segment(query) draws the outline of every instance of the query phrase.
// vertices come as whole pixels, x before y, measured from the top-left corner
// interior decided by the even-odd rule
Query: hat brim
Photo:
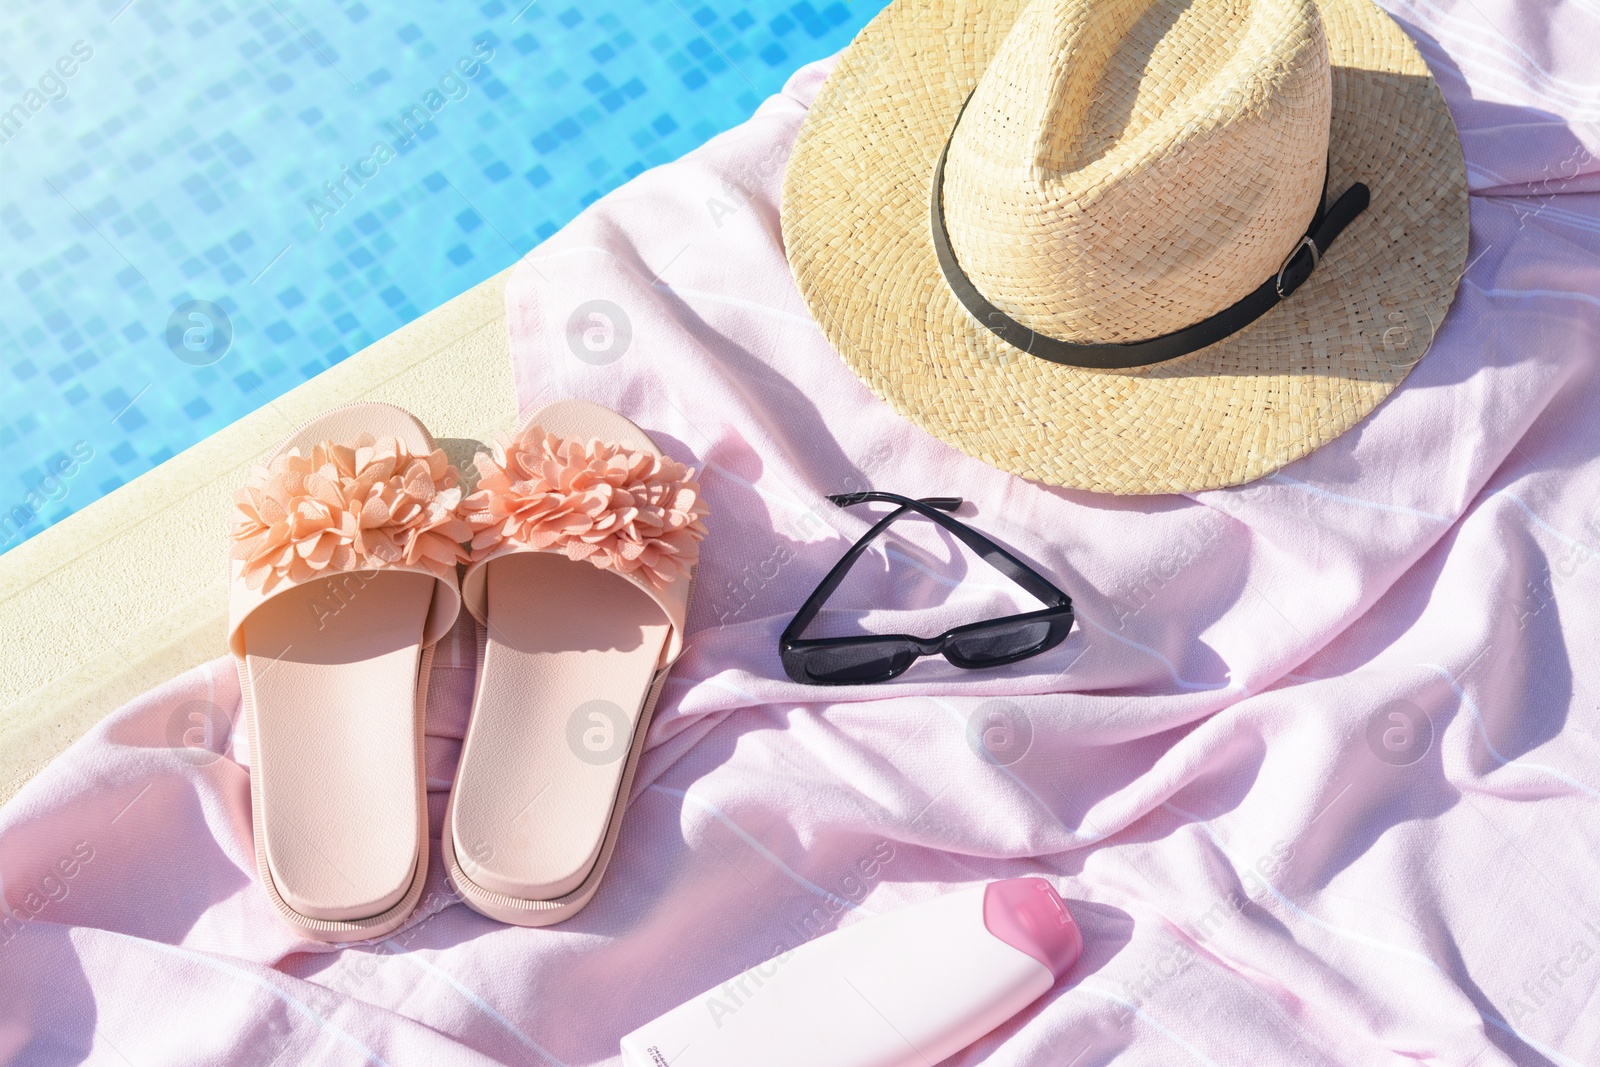
[[[1368,0],[1317,0],[1333,63],[1328,196],[1364,181],[1372,204],[1338,239],[1309,281],[1261,319],[1229,338],[1177,360],[1130,370],[1084,370],[1048,362],[1010,346],[974,320],[945,285],[930,238],[929,203],[933,171],[959,111],[1027,0],[895,0],[857,35],[818,94],[798,136],[785,176],[781,215],[787,254],[801,293],[829,340],[870,388],[906,418],[947,443],[1003,470],[1056,486],[1125,494],[1187,492],[1240,484],[1270,473],[1350,429],[1388,396],[1423,356],[1453,297],[1465,263],[1469,230],[1466,170],[1453,119],[1423,59],[1399,25]]]

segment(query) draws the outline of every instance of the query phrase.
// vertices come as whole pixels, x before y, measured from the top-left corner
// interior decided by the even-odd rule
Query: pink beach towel
[[[531,931],[495,924],[453,900],[437,866],[415,920],[387,940],[340,948],[303,941],[280,923],[253,878],[248,780],[232,665],[219,659],[115,712],[0,811],[0,1064],[615,1064],[620,1034],[801,940],[979,880],[1037,873],[1053,879],[1087,933],[1084,959],[1051,993],[951,1063],[1079,1067],[1107,1064],[1600,1064],[1600,661],[1600,373],[1600,72],[1600,9],[1594,1],[1407,0],[1394,8],[1436,70],[1463,134],[1473,186],[1471,268],[1428,356],[1396,394],[1354,431],[1273,477],[1233,490],[1133,500],[1051,490],[1002,474],[912,428],[869,393],[833,353],[801,303],[783,259],[776,202],[787,151],[828,66],[804,68],[746,124],[608,196],[519,264],[506,297],[522,409],[576,394],[617,408],[698,469],[713,510],[685,653],[663,696],[616,857],[594,904],[564,926]],[[1006,669],[967,673],[928,659],[890,685],[817,691],[782,678],[775,639],[802,599],[869,521],[873,508],[835,509],[823,494],[869,487],[968,498],[967,519],[1036,563],[1075,598],[1080,626],[1060,649]],[[824,630],[933,631],[1017,604],[1005,581],[922,524],[905,521],[837,595]],[[464,620],[440,648],[430,694],[428,760],[435,840],[466,717],[478,636]]]

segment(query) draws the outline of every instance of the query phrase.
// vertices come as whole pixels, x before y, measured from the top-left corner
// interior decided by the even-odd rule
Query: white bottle
[[[1080,931],[1053,887],[1042,878],[1024,877],[961,890],[823,935],[727,981],[625,1036],[621,1043],[622,1063],[628,1067],[920,1067],[941,1062],[1001,1024],[1052,987],[1077,959],[1083,945]]]

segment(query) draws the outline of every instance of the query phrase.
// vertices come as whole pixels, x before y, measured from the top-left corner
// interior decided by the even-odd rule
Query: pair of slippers
[[[567,920],[592,899],[615,847],[625,801],[666,672],[681,650],[685,615],[706,511],[691,469],[665,456],[645,432],[612,410],[569,399],[540,410],[514,437],[475,457],[480,481],[471,496],[423,424],[400,408],[367,402],[330,411],[283,440],[237,495],[231,566],[229,644],[237,659],[253,764],[251,778],[257,869],[266,893],[286,920],[305,936],[334,943],[380,937],[400,926],[418,904],[427,874],[429,845],[422,729],[433,649],[464,605],[483,627],[474,701],[439,844],[450,884],[470,907],[500,921],[536,927]]]

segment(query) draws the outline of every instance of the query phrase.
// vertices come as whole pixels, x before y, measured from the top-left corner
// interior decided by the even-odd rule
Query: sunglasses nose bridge
[[[909,643],[915,647],[921,656],[937,655],[942,651],[945,644],[945,638],[942,636],[930,639],[924,639],[910,636]]]

